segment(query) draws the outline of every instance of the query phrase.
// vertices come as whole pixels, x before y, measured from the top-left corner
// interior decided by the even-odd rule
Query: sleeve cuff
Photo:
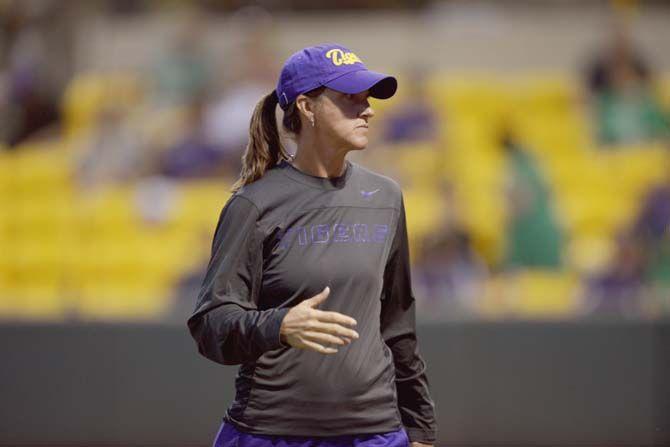
[[[420,428],[412,427],[405,427],[410,442],[417,442],[429,444],[434,444],[436,441],[436,433],[433,431],[427,431]]]
[[[264,328],[262,336],[265,350],[272,350],[290,346],[283,343],[280,338],[280,330],[282,322],[284,318],[290,309],[289,307],[270,310],[271,314],[268,318]]]

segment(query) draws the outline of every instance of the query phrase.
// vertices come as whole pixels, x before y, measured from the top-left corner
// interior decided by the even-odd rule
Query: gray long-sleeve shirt
[[[411,441],[435,442],[436,425],[423,358],[419,354],[415,330],[415,305],[411,285],[405,212],[401,189],[395,181],[347,160],[345,174],[334,178],[314,177],[283,161],[255,181],[234,193],[222,210],[212,245],[212,254],[193,315],[187,323],[202,355],[224,365],[242,364],[236,378],[236,397],[223,418],[242,430],[257,434],[315,436],[329,436],[391,432],[404,426]],[[330,296],[317,308],[354,317],[359,337],[330,356],[285,345],[279,337],[280,323],[290,308],[330,286]]]

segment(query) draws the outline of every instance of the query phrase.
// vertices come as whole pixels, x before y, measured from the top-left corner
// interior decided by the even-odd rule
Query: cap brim
[[[397,89],[397,81],[395,77],[380,73],[368,70],[360,70],[347,73],[335,79],[324,84],[327,87],[343,93],[354,94],[369,90],[371,97],[382,99],[387,99],[393,96]]]

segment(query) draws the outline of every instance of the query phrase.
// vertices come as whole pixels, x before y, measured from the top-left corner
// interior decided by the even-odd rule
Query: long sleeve
[[[430,443],[434,443],[436,439],[436,425],[434,404],[429,393],[429,385],[425,370],[426,364],[419,353],[415,327],[415,299],[412,291],[410,273],[408,240],[405,215],[404,202],[401,197],[401,209],[395,234],[384,275],[384,287],[382,297],[381,326],[382,337],[392,351],[396,373],[396,385],[399,409],[403,424],[411,441]]]
[[[289,308],[275,308],[259,310],[259,295],[262,273],[262,236],[257,227],[259,212],[256,206],[243,196],[233,195],[222,210],[213,239],[211,257],[197,300],[195,311],[188,320],[187,325],[202,355],[218,363],[231,365],[254,361],[265,352],[286,346],[280,340],[279,328]]]

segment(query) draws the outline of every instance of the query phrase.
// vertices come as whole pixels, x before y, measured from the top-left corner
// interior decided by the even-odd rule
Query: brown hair
[[[288,160],[292,158],[281,143],[279,131],[276,120],[276,107],[278,103],[278,98],[275,90],[261,99],[256,106],[251,117],[249,131],[249,141],[242,157],[242,167],[239,177],[231,188],[234,193],[243,186],[253,182],[262,177],[266,171],[278,163],[283,159]],[[285,130],[293,134],[298,135],[301,129],[300,113],[293,101],[284,113],[282,124]],[[325,87],[319,87],[304,94],[310,97],[316,97],[322,93]]]

